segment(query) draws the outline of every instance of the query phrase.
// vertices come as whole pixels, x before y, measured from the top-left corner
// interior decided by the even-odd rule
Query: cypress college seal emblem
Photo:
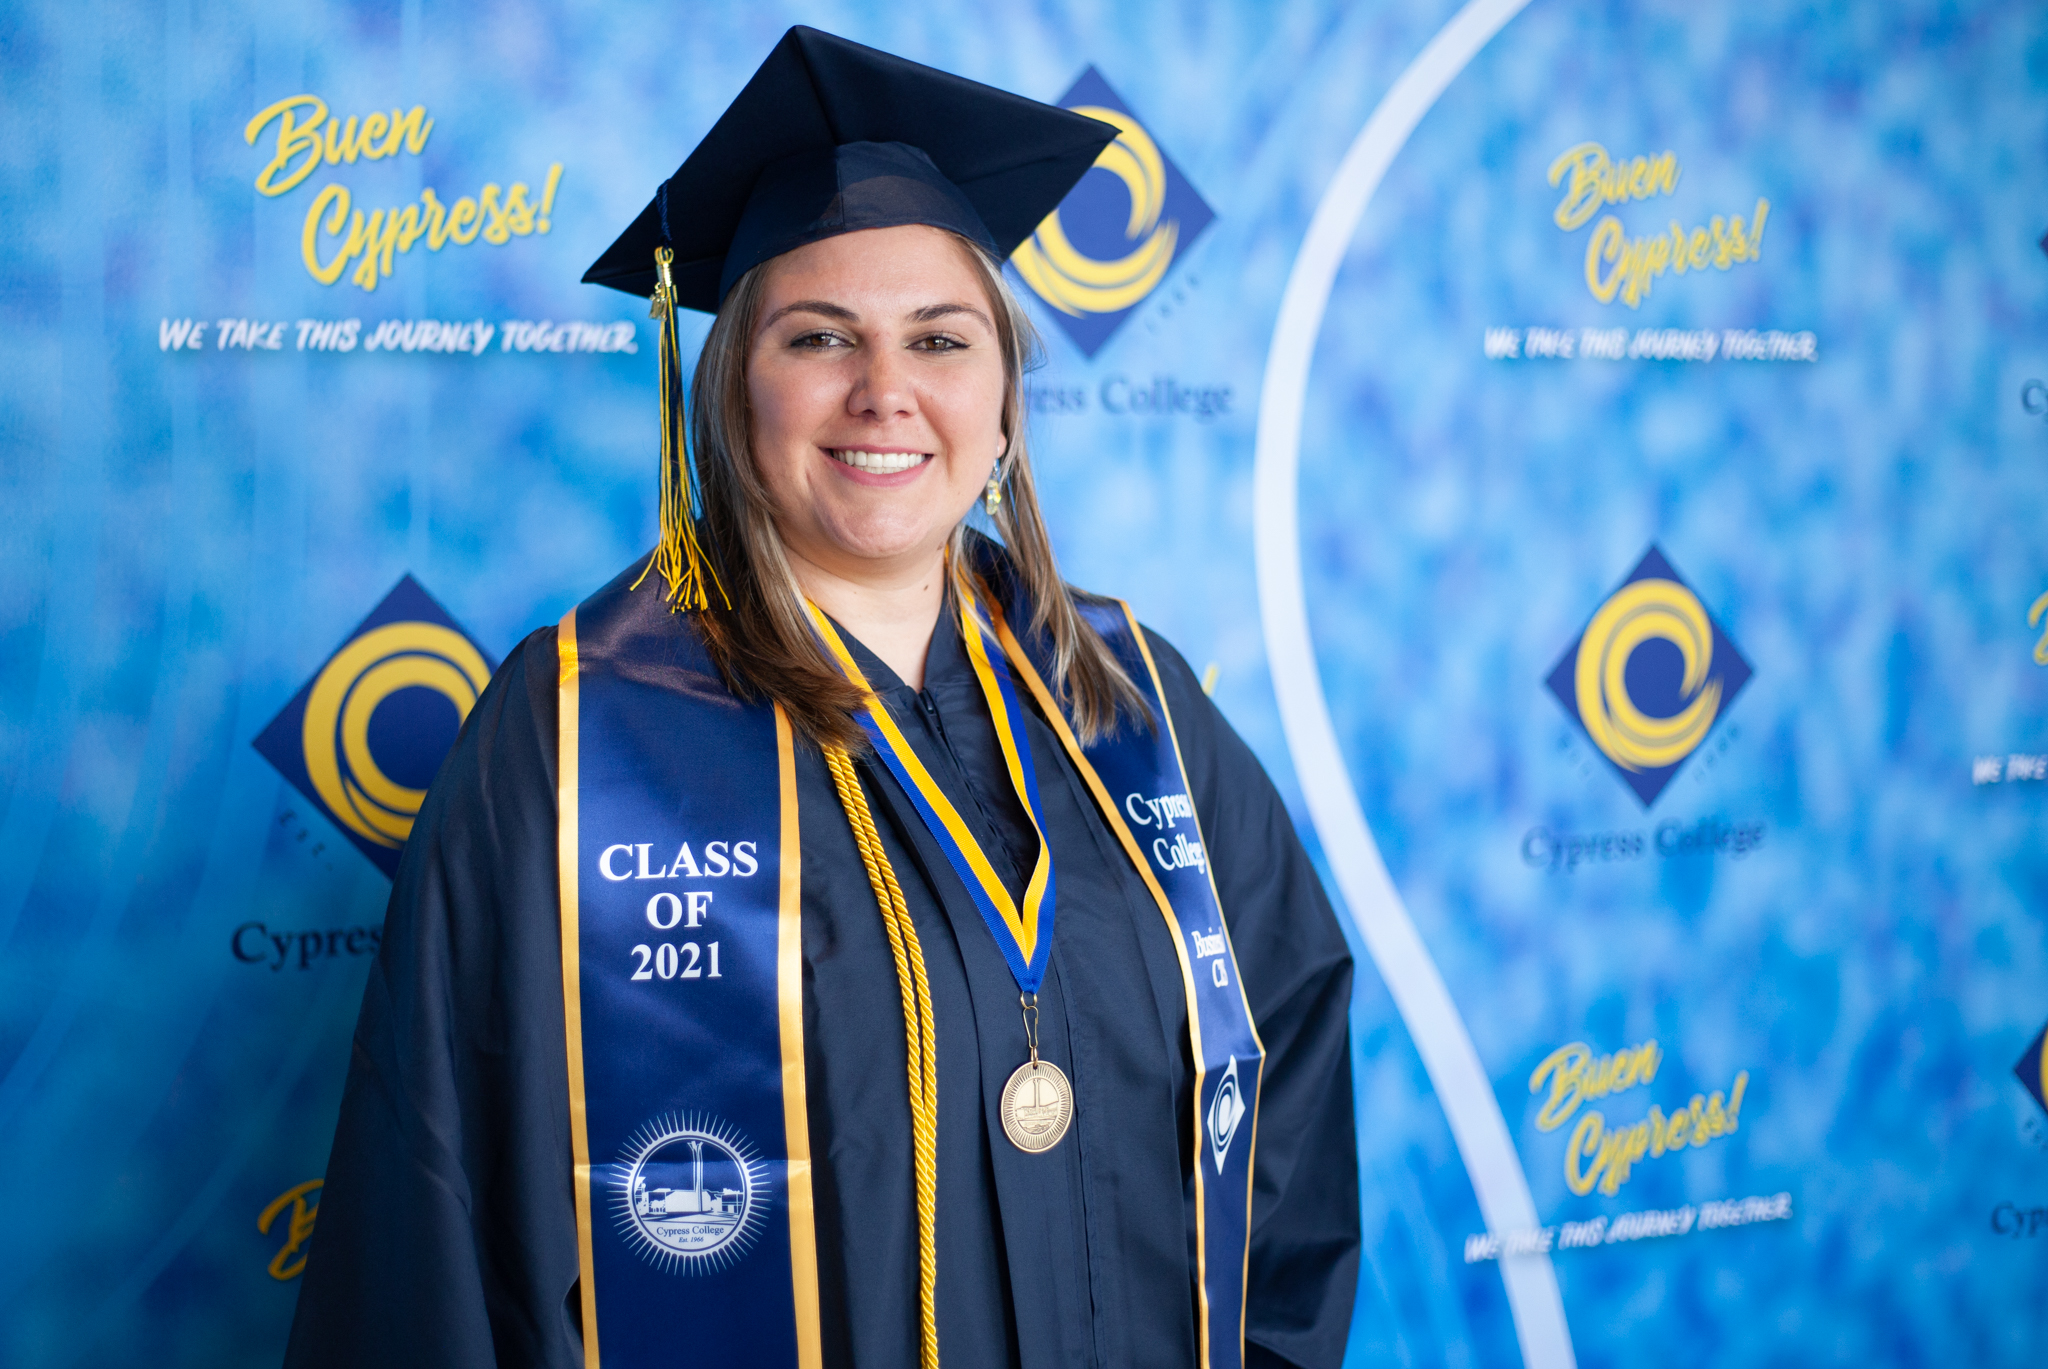
[[[615,1215],[622,1234],[652,1264],[671,1273],[709,1273],[731,1266],[745,1255],[765,1223],[766,1169],[742,1133],[714,1118],[688,1113],[666,1115],[647,1122],[632,1135],[616,1164]]]

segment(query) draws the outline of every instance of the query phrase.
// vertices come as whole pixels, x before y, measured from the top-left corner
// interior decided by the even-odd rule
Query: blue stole
[[[565,616],[560,625],[559,864],[566,1045],[586,1369],[682,1362],[819,1369],[821,1350],[802,1032],[800,859],[792,729],[778,705],[742,703],[725,692],[688,615],[671,614],[657,591],[628,592],[623,578]],[[1243,994],[1155,662],[1127,606],[1080,604],[1152,707],[1156,729],[1130,723],[1084,751],[1064,722],[1036,661],[1007,625],[1030,617],[1012,583],[987,607],[1010,670],[1035,698],[1165,918],[1178,950],[1197,1074],[1194,1196],[1202,1369],[1241,1369],[1253,1154],[1263,1052]]]

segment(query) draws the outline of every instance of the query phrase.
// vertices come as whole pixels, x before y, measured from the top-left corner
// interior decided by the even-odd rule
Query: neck
[[[816,605],[844,627],[913,689],[922,688],[929,645],[945,598],[945,561],[943,548],[923,562],[870,573],[865,567],[856,573],[825,567],[807,559],[793,549],[787,549],[788,561],[802,591]]]

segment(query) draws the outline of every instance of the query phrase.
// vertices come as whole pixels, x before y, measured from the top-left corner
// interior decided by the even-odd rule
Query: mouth
[[[896,475],[917,469],[932,458],[930,451],[869,451],[863,447],[827,447],[824,454],[844,466],[866,475]]]
[[[828,449],[828,454],[834,460],[853,469],[876,475],[889,475],[901,473],[922,465],[932,457],[930,453],[910,451],[877,451],[861,449]]]

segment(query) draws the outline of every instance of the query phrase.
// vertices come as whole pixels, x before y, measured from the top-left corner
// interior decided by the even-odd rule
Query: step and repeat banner
[[[1062,561],[1077,583],[1125,596],[1183,650],[1286,793],[1360,957],[1353,1025],[1366,1245],[1349,1362],[1362,1365],[2036,1364],[2048,1333],[2048,14],[2027,3],[1714,6],[1446,0],[918,9],[880,4],[24,3],[8,16],[0,177],[0,1074],[0,1363],[29,1366],[274,1364],[309,1251],[355,1015],[400,849],[439,761],[498,661],[652,543],[656,493],[655,335],[642,303],[576,282],[795,21],[1116,121],[1119,144],[1020,253],[1012,272],[1046,340],[1029,395],[1040,477]]]

